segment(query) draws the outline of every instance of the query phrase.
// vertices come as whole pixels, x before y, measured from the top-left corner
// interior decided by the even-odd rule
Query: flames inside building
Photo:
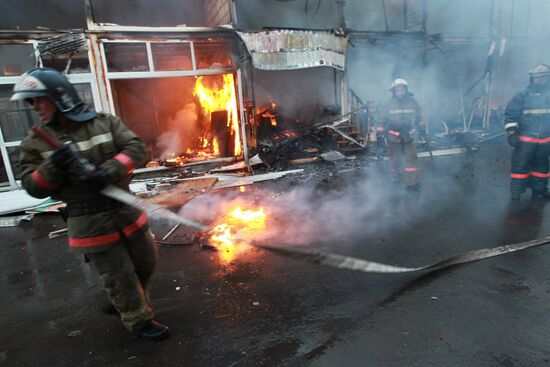
[[[111,82],[117,113],[127,125],[145,140],[150,148],[150,158],[157,158],[164,162],[179,164],[197,158],[207,158],[239,156],[241,152],[241,135],[237,105],[235,78],[232,73],[218,75],[190,77],[118,80]]]

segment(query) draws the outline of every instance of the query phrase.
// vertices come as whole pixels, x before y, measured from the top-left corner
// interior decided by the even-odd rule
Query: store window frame
[[[0,187],[0,192],[16,190],[21,188],[21,183],[17,179],[9,157],[8,148],[19,147],[22,140],[8,141],[5,140],[1,124],[0,126],[0,153],[7,175],[9,185]],[[95,108],[100,105],[100,100],[98,87],[96,81],[94,68],[89,68],[91,69],[89,73],[79,73],[65,75],[71,84],[89,84],[92,92],[94,107]],[[42,66],[37,47],[37,41],[33,40],[25,42],[6,42],[2,44],[32,44],[35,51],[36,64]],[[0,85],[9,85],[14,86],[20,76],[0,76]],[[91,66],[93,61],[91,47],[88,47],[88,57]]]
[[[164,77],[187,76],[196,76],[221,74],[235,71],[238,67],[233,64],[229,67],[217,68],[207,68],[201,69],[197,67],[196,57],[194,45],[195,41],[178,39],[153,40],[141,39],[113,39],[105,38],[100,40],[100,48],[103,65],[107,65],[107,60],[104,45],[118,43],[141,43],[146,45],[148,63],[149,71],[131,71],[123,72],[109,71],[107,67],[105,71],[107,79],[122,79],[145,78]],[[169,44],[171,43],[187,43],[190,47],[192,69],[186,70],[160,71],[155,68],[151,44]],[[230,38],[222,38],[228,42],[232,42]],[[206,40],[197,40],[196,42],[206,43]]]
[[[115,72],[110,72],[105,66],[106,85],[110,110],[114,114],[116,114],[115,102],[111,85],[111,80],[122,79],[153,78],[162,78],[186,76],[196,76],[217,75],[231,73],[235,73],[237,69],[237,65],[233,64],[231,67],[219,68],[197,69],[194,46],[194,41],[187,39],[166,39],[162,40],[117,38],[118,39],[106,38],[100,39],[100,47],[102,62],[103,65],[107,65],[107,60],[104,45],[108,43],[145,43],[146,46],[149,71]],[[192,66],[192,70],[156,71],[154,63],[151,45],[156,43],[188,43],[190,46]],[[230,38],[222,38],[228,42],[232,42]],[[206,42],[203,40],[196,40],[202,42]]]
[[[242,151],[245,161],[248,162],[248,157],[245,128],[245,122],[243,102],[243,92],[241,71],[238,64],[233,61],[231,67],[219,68],[209,68],[199,69],[197,66],[194,45],[195,40],[187,39],[154,39],[106,38],[99,39],[101,59],[104,66],[105,80],[105,84],[107,91],[109,107],[111,112],[116,115],[116,111],[113,93],[111,84],[111,80],[122,79],[153,78],[160,78],[188,76],[196,77],[200,76],[217,75],[221,75],[231,73],[235,73],[235,80],[240,123]],[[149,71],[119,72],[111,72],[106,68],[107,62],[104,45],[105,43],[130,43],[132,42],[141,43],[146,43],[146,48],[148,55]],[[191,52],[192,70],[156,71],[153,58],[151,44],[154,43],[189,43]],[[219,37],[216,41],[224,40],[231,43],[233,39],[226,37]],[[209,39],[197,39],[196,42],[205,42]]]

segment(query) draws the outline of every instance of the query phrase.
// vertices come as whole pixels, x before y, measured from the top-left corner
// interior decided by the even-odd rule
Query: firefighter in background
[[[150,340],[160,340],[169,336],[169,328],[153,320],[153,313],[148,301],[146,289],[158,260],[158,250],[148,226],[148,219],[145,213],[101,195],[99,191],[110,183],[127,190],[131,171],[144,163],[146,152],[145,144],[115,116],[90,110],[84,104],[73,87],[63,75],[51,68],[33,68],[24,73],[15,85],[12,100],[24,100],[31,104],[44,125],[40,128],[54,139],[65,143],[55,150],[32,131],[20,144],[20,163],[23,186],[31,196],[39,198],[51,197],[67,203],[69,246],[72,251],[84,254],[97,270],[112,304],[110,313],[118,313],[124,326],[135,336]],[[82,169],[84,162],[89,169],[85,175]]]
[[[521,195],[528,188],[532,188],[532,199],[550,198],[547,186],[549,176],[550,134],[550,65],[539,64],[529,71],[530,81],[528,86],[513,97],[506,108],[504,116],[504,126],[508,136],[508,143],[514,147],[511,163],[511,200],[519,200]]]
[[[388,146],[388,152],[390,164],[391,177],[394,182],[400,182],[403,174],[407,189],[414,190],[419,190],[421,183],[421,174],[417,160],[417,154],[414,137],[417,132],[421,139],[426,139],[426,130],[421,115],[419,106],[413,95],[408,89],[408,84],[406,80],[402,79],[395,79],[391,86],[392,98],[383,105],[378,115],[378,126],[377,131],[385,134]],[[403,159],[405,164],[401,164]]]

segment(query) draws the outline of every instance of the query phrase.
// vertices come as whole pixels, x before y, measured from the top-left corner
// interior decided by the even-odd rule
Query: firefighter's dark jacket
[[[505,111],[504,118],[504,126],[507,131],[515,130],[522,136],[536,138],[543,138],[550,137],[550,88],[544,88],[534,85],[531,85],[515,95],[509,103]]]
[[[411,129],[412,130],[422,124],[422,118],[420,108],[412,93],[407,93],[409,94],[402,99],[398,99],[393,97],[383,104],[379,112],[378,119],[378,123],[390,137],[397,136],[397,132],[401,138],[410,138]]]
[[[93,164],[107,172],[113,184],[127,190],[130,179],[129,174],[136,168],[142,165],[146,157],[146,145],[116,117],[105,113],[99,113],[95,119],[84,122],[76,122],[50,123],[42,127],[46,133],[61,142],[73,141],[76,150]],[[65,173],[57,168],[50,159],[53,149],[37,135],[32,130],[20,145],[20,165],[22,172],[21,178],[23,186],[30,195],[39,198],[51,197],[58,200],[66,202],[68,206],[78,203],[100,201],[106,198],[99,193],[83,187]],[[142,212],[127,205],[116,209],[90,214],[68,217],[69,246],[75,251],[85,253],[105,251],[122,240],[123,236],[128,238],[148,229],[147,216]]]

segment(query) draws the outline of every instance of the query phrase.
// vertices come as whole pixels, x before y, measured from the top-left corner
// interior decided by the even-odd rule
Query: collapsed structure
[[[89,0],[85,2],[86,28],[81,30],[0,30],[0,52],[1,124],[0,147],[3,165],[0,169],[0,190],[18,190],[17,147],[34,120],[31,110],[22,104],[9,104],[8,98],[17,76],[30,67],[43,66],[63,70],[85,100],[97,109],[116,114],[148,144],[150,167],[179,167],[206,160],[226,164],[241,160],[245,169],[251,166],[250,160],[256,153],[267,166],[279,168],[279,161],[307,161],[323,151],[338,150],[346,154],[363,153],[376,146],[375,122],[377,105],[387,92],[387,85],[393,77],[405,75],[415,83],[430,133],[454,138],[456,144],[472,143],[462,134],[477,129],[486,137],[492,122],[500,122],[500,111],[508,98],[509,64],[514,66],[537,37],[523,38],[523,29],[514,35],[513,26],[521,19],[529,19],[529,15],[494,1],[486,1],[481,12],[486,21],[473,34],[461,35],[463,19],[474,14],[461,15],[455,28],[445,28],[445,19],[431,19],[428,14],[439,14],[437,6],[424,1],[385,0],[376,5],[352,1],[321,2],[305,1],[305,9],[295,2],[258,1],[247,4],[230,1],[205,1],[203,10],[205,27],[174,26],[170,27],[126,26],[101,23],[94,18],[94,4]],[[462,55],[464,62],[456,63],[456,55]]]

